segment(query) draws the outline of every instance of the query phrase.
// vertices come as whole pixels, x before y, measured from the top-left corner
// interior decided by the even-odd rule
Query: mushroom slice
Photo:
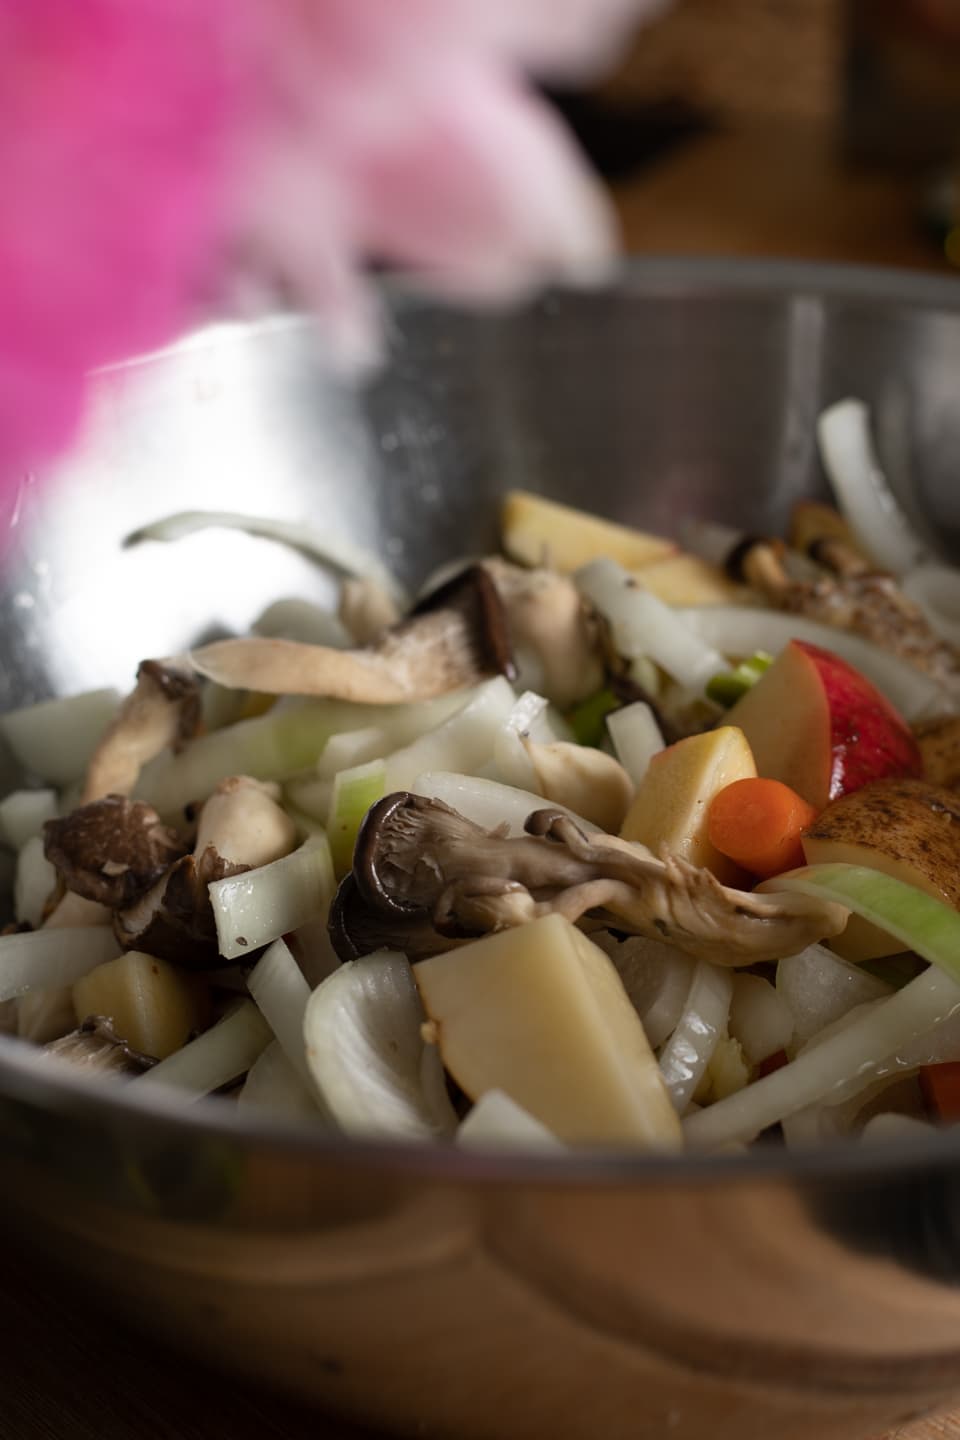
[[[550,570],[527,570],[494,556],[482,562],[482,567],[493,581],[506,612],[510,639],[525,687],[537,691],[564,711],[597,691],[603,683],[603,629],[571,579]]]
[[[75,1030],[45,1045],[44,1052],[68,1061],[77,1068],[87,1073],[116,1073],[130,1075],[142,1073],[156,1063],[154,1058],[140,1054],[116,1036],[109,1020],[99,1015],[87,1019]]]
[[[412,963],[467,943],[466,939],[449,936],[440,932],[426,913],[402,917],[395,914],[386,914],[367,903],[353,875],[349,873],[339,886],[329,912],[328,931],[333,948],[338,958],[344,962],[390,947],[401,950]]]
[[[133,789],[143,766],[167,748],[177,749],[195,734],[200,718],[200,693],[196,678],[172,661],[145,660],[138,668],[136,687],[123,703],[102,737],[90,761],[81,798],[83,804],[111,795],[128,795]]]
[[[186,850],[176,833],[163,824],[154,809],[142,801],[132,801],[119,795],[110,795],[80,807],[63,817],[47,821],[44,826],[44,852],[69,890],[85,898],[113,908],[124,908],[140,898]]]
[[[514,674],[505,614],[493,582],[482,567],[473,565],[429,596],[406,620],[382,633],[378,643],[362,649],[342,650],[259,637],[235,639],[213,643],[191,653],[190,662],[199,673],[227,687],[254,690],[261,693],[322,696],[360,703],[394,703],[430,699],[474,684],[497,673]]]
[[[114,914],[114,933],[124,948],[140,950],[188,968],[209,969],[218,964],[216,926],[208,889],[210,883],[268,864],[292,851],[297,837],[294,824],[274,800],[275,788],[244,776],[225,779],[202,808],[194,852],[181,858],[133,905]]]
[[[338,924],[350,926],[350,940],[362,945],[357,900],[397,925],[405,938],[414,922],[428,920],[439,933],[459,939],[513,926],[555,911],[574,923],[597,910],[624,931],[666,941],[697,958],[724,965],[744,965],[791,955],[845,927],[848,912],[836,903],[798,904],[784,893],[758,895],[724,887],[711,873],[669,855],[659,860],[642,846],[608,836],[588,836],[564,813],[541,809],[528,817],[525,836],[513,838],[475,826],[444,804],[404,792],[386,797],[369,811],[358,838],[353,873],[357,895],[339,911]]]

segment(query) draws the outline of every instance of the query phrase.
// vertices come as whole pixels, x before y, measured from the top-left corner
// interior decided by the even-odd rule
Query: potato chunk
[[[202,1029],[208,1018],[208,999],[206,987],[193,977],[187,976],[164,960],[132,949],[113,960],[103,963],[76,982],[73,988],[74,1006],[79,1023],[93,1015],[108,1019],[117,1037],[138,1053],[161,1060],[180,1048],[195,1030]]]

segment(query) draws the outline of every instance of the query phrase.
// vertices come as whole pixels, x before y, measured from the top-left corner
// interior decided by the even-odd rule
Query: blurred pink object
[[[10,493],[27,469],[68,443],[82,412],[84,371],[167,342],[198,316],[199,296],[223,285],[228,256],[237,257],[266,290],[275,284],[323,317],[337,353],[349,363],[366,363],[377,354],[380,330],[363,266],[370,257],[417,271],[434,290],[466,297],[510,298],[548,277],[588,281],[603,273],[615,249],[608,207],[558,120],[524,83],[524,72],[570,79],[608,61],[635,20],[660,7],[656,0],[118,0],[0,0],[0,168],[4,189],[0,241],[0,492]]]

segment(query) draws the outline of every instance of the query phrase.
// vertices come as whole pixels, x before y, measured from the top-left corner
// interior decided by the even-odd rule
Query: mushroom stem
[[[177,748],[195,733],[200,717],[199,686],[191,675],[178,667],[176,661],[145,660],[138,668],[136,687],[124,701],[102,737],[89,763],[81,798],[82,805],[110,795],[124,796],[131,793],[145,764],[167,748]]]

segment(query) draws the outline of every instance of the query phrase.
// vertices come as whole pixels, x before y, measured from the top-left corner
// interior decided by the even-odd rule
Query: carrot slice
[[[946,1122],[955,1122],[960,1119],[960,1062],[945,1062],[922,1067],[919,1072],[919,1080],[924,1100],[932,1118]]]
[[[811,805],[787,785],[777,780],[757,777],[737,780],[720,790],[711,803],[708,815],[708,836],[716,849],[754,874],[766,878],[805,863],[801,843],[801,833],[813,823],[817,813]]]

